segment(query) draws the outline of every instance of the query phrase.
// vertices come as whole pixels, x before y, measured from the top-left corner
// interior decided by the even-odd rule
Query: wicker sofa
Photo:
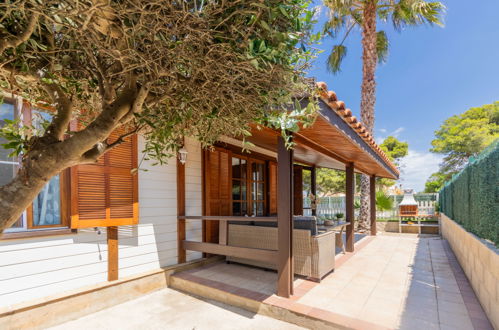
[[[310,229],[293,229],[293,236],[294,269],[296,274],[318,281],[333,270],[335,266],[335,232],[328,232],[317,235],[317,230]],[[277,250],[277,229],[275,223],[269,223],[263,224],[256,222],[253,224],[244,224],[244,225],[232,223],[228,224],[228,245],[233,246],[262,249]],[[253,260],[234,257],[227,257],[228,261],[241,263],[271,269],[276,269],[276,265],[261,262]],[[295,228],[297,227],[297,222],[295,219]],[[301,218],[297,221],[304,221]]]

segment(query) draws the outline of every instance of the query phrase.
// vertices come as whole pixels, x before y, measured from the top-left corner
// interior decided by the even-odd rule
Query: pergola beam
[[[285,142],[283,136],[277,136],[277,181],[278,183],[277,196],[278,201],[277,204],[278,240],[278,257],[277,266],[278,272],[277,295],[288,298],[293,294],[293,278],[294,274],[293,265],[292,237],[293,227],[292,217],[293,213],[293,150],[286,148]]]

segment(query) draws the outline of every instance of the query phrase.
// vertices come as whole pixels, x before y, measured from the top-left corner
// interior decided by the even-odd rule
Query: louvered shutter
[[[231,189],[230,185],[231,179],[230,166],[231,157],[229,151],[217,148],[213,151],[205,151],[205,163],[206,207],[206,215],[231,215]],[[219,221],[205,221],[205,242],[219,243]]]
[[[96,164],[86,165],[79,165],[71,168],[71,228],[82,228],[102,226],[110,226],[138,224],[138,174],[134,170],[137,166],[137,136],[127,137],[126,142],[116,147],[101,157]],[[121,128],[110,135],[109,142],[114,141],[125,132]]]

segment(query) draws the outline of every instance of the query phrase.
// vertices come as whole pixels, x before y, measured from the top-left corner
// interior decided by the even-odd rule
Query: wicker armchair
[[[318,281],[334,269],[335,263],[335,236],[334,232],[328,232],[321,234],[312,236],[310,230],[302,229],[293,229],[293,236],[294,269],[296,274]],[[228,224],[228,245],[233,246],[262,249],[277,250],[278,245],[277,240],[277,228],[273,227],[250,225]],[[276,265],[252,260],[234,257],[227,257],[227,260],[240,263],[247,264],[270,269],[276,269]]]

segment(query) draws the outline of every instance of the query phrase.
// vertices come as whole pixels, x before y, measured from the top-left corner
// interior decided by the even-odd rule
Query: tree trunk
[[[361,120],[369,133],[373,136],[374,120],[374,115],[376,96],[376,89],[375,74],[377,63],[376,40],[376,1],[366,1],[363,12],[362,36],[363,58],[363,76],[361,90]],[[362,175],[361,180],[361,193],[359,225],[361,229],[368,229],[370,202],[369,193],[370,181],[368,175]]]

